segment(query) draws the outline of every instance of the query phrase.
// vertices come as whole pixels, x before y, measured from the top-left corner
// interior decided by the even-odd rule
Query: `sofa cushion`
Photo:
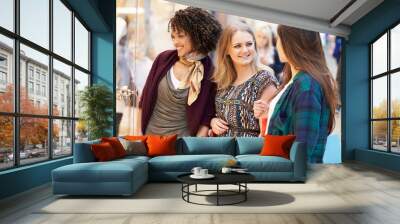
[[[184,137],[180,139],[177,150],[177,154],[191,155],[210,154],[216,154],[235,155],[235,143],[234,138],[230,137]]]
[[[53,177],[53,181],[64,182],[127,182],[132,181],[132,177],[134,172],[139,172],[148,171],[143,167],[147,166],[146,162],[140,160],[132,159],[130,161],[124,160],[119,160],[104,162],[80,163],[72,164],[60,167],[52,171]]]
[[[123,138],[119,138],[120,141],[124,148],[126,152],[126,155],[135,155],[146,156],[147,154],[147,150],[145,142],[144,142],[141,140],[127,140]]]
[[[113,160],[117,158],[118,158],[115,151],[110,143],[106,142],[104,142],[97,144],[93,144],[91,145],[91,149],[97,161],[101,161],[100,162]]]
[[[291,147],[297,136],[293,135],[286,135],[282,136],[274,135],[266,135],[264,138],[264,144],[262,149],[260,153],[260,155],[265,156],[279,156],[288,159],[290,159],[290,155],[289,157]]]
[[[253,154],[259,154],[264,144],[264,138],[258,137],[237,137],[236,140],[237,144],[236,145],[236,155]]]
[[[100,139],[102,142],[106,142],[110,143],[112,147],[114,150],[115,154],[117,158],[121,158],[125,156],[126,156],[126,152],[123,146],[119,140],[118,137],[104,137]]]
[[[272,156],[249,155],[239,155],[235,157],[238,161],[241,168],[247,168],[249,172],[292,172],[293,170],[293,164],[291,160],[286,159],[282,157]]]
[[[87,142],[75,143],[74,151],[73,156],[73,162],[76,163],[95,162],[96,160],[92,151],[91,150],[91,145],[94,144],[98,144],[101,142],[98,138],[98,140],[89,141]]]
[[[155,157],[149,160],[149,169],[151,172],[158,171],[168,172],[172,171],[177,172],[191,172],[192,167],[202,167],[208,169],[212,172],[218,171],[226,164],[229,159],[236,159],[230,155],[220,155],[210,154],[208,155],[183,155],[167,156],[163,156]]]

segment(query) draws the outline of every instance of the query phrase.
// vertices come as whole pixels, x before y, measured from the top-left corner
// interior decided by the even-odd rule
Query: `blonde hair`
[[[232,37],[237,31],[241,31],[249,33],[253,39],[255,50],[257,53],[257,49],[254,32],[252,30],[247,24],[241,23],[236,23],[238,24],[233,24],[226,27],[223,31],[217,45],[216,56],[216,67],[213,76],[213,80],[217,85],[218,90],[225,89],[231,85],[237,78],[237,74],[233,64],[232,60],[229,55],[227,55],[228,50],[231,44]],[[254,66],[255,70],[259,70],[260,68],[257,64],[257,54],[252,63],[252,66]]]
[[[269,48],[273,47],[273,39],[272,28],[268,25],[265,25],[261,26],[256,29],[256,33],[259,32],[261,32],[267,39],[267,44],[264,46],[257,46],[260,48],[265,48],[269,49]]]

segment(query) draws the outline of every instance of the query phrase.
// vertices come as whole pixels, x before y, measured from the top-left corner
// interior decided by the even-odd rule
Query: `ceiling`
[[[195,6],[226,13],[236,15],[247,17],[274,23],[292,26],[300,28],[329,33],[340,36],[347,37],[351,31],[351,26],[363,16],[384,1],[382,0],[200,0],[168,0],[170,1],[182,4]]]

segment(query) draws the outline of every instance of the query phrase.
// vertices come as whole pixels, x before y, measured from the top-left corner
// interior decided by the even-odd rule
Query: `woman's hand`
[[[253,106],[254,116],[258,119],[262,117],[266,117],[268,112],[269,106],[268,102],[264,100],[258,100],[256,101],[255,101]]]
[[[219,118],[213,118],[211,121],[210,125],[212,129],[213,133],[215,133],[217,135],[221,135],[228,131],[229,127],[227,122]]]

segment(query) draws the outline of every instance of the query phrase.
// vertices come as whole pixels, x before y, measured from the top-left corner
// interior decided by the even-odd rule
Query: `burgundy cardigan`
[[[196,135],[200,125],[204,125],[209,126],[211,120],[215,115],[215,103],[216,85],[211,80],[213,66],[210,58],[207,56],[201,60],[204,67],[204,74],[203,79],[201,82],[201,90],[196,100],[190,105],[186,105],[186,110],[188,126],[191,135]],[[153,63],[153,64],[146,81],[139,104],[142,111],[141,127],[143,135],[145,133],[156,103],[158,91],[158,87],[161,80],[179,59],[176,50],[168,50],[159,54]]]

